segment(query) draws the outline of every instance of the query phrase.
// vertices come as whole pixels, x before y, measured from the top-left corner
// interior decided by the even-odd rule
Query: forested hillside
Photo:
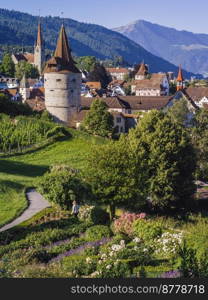
[[[113,58],[117,56],[122,56],[124,60],[132,64],[137,63],[143,60],[150,65],[150,72],[167,71],[172,71],[177,72],[178,67],[161,58],[151,54],[139,45],[125,37],[121,34],[97,25],[83,23],[68,19],[64,19],[66,30],[70,38],[70,43],[75,55],[80,56],[90,55],[95,56],[100,59]],[[10,45],[10,49],[16,46],[20,48],[23,46],[33,46],[36,38],[37,30],[38,17],[33,16],[25,13],[0,9],[0,48],[2,53],[5,46]],[[62,18],[49,16],[41,19],[43,30],[46,48],[53,50],[55,46],[60,27],[63,22]],[[185,73],[185,77],[190,77],[193,73]]]

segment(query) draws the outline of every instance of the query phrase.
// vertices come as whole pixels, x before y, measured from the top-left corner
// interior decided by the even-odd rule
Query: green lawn
[[[86,134],[73,130],[69,130],[72,134],[72,138],[66,138],[61,141],[57,142],[38,150],[28,152],[28,153],[20,155],[4,157],[0,157],[0,226],[7,223],[21,213],[27,207],[27,202],[24,196],[24,191],[25,187],[30,187],[34,186],[35,179],[45,173],[51,165],[58,164],[67,164],[75,168],[84,169],[86,157],[90,154],[91,145],[96,144],[104,143],[104,139],[90,136]]]

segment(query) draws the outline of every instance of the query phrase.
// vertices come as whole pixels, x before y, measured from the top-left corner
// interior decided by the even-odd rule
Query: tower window
[[[50,90],[52,92],[55,90]]]
[[[56,82],[60,82],[62,80],[60,79],[56,79]]]

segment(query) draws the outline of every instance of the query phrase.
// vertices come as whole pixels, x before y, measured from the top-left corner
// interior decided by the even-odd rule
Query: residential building
[[[136,80],[131,83],[131,92],[137,96],[153,96],[151,97],[160,96],[168,96],[169,94],[169,88],[170,88],[168,79],[166,74],[164,73],[156,73],[149,75],[149,78],[148,78]]]
[[[111,76],[113,80],[124,80],[126,79],[126,75],[127,77],[130,73],[129,69],[125,68],[122,68],[118,67],[116,68],[106,68],[107,71]]]

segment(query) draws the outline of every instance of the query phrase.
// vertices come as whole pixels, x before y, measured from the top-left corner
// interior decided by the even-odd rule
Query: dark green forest
[[[64,19],[65,28],[70,39],[71,48],[73,49],[73,54],[77,56],[83,56],[87,55],[94,56],[102,60],[107,59],[112,59],[119,56],[123,56],[124,60],[131,64],[135,64],[141,62],[143,59],[150,67],[150,72],[163,72],[172,71],[177,73],[178,67],[158,57],[151,54],[139,45],[120,34],[104,27],[92,24],[83,23],[70,19]],[[4,9],[0,9],[0,55],[2,56],[4,52],[8,50],[8,46],[11,51],[19,51],[23,46],[25,50],[32,50],[37,34],[37,26],[39,17],[33,16],[29,14],[15,11],[11,11]],[[64,20],[59,17],[54,17],[49,16],[41,18],[41,20],[45,43],[45,47],[50,50],[54,50],[60,27]],[[188,78],[193,75],[192,73],[184,72],[184,75]]]

